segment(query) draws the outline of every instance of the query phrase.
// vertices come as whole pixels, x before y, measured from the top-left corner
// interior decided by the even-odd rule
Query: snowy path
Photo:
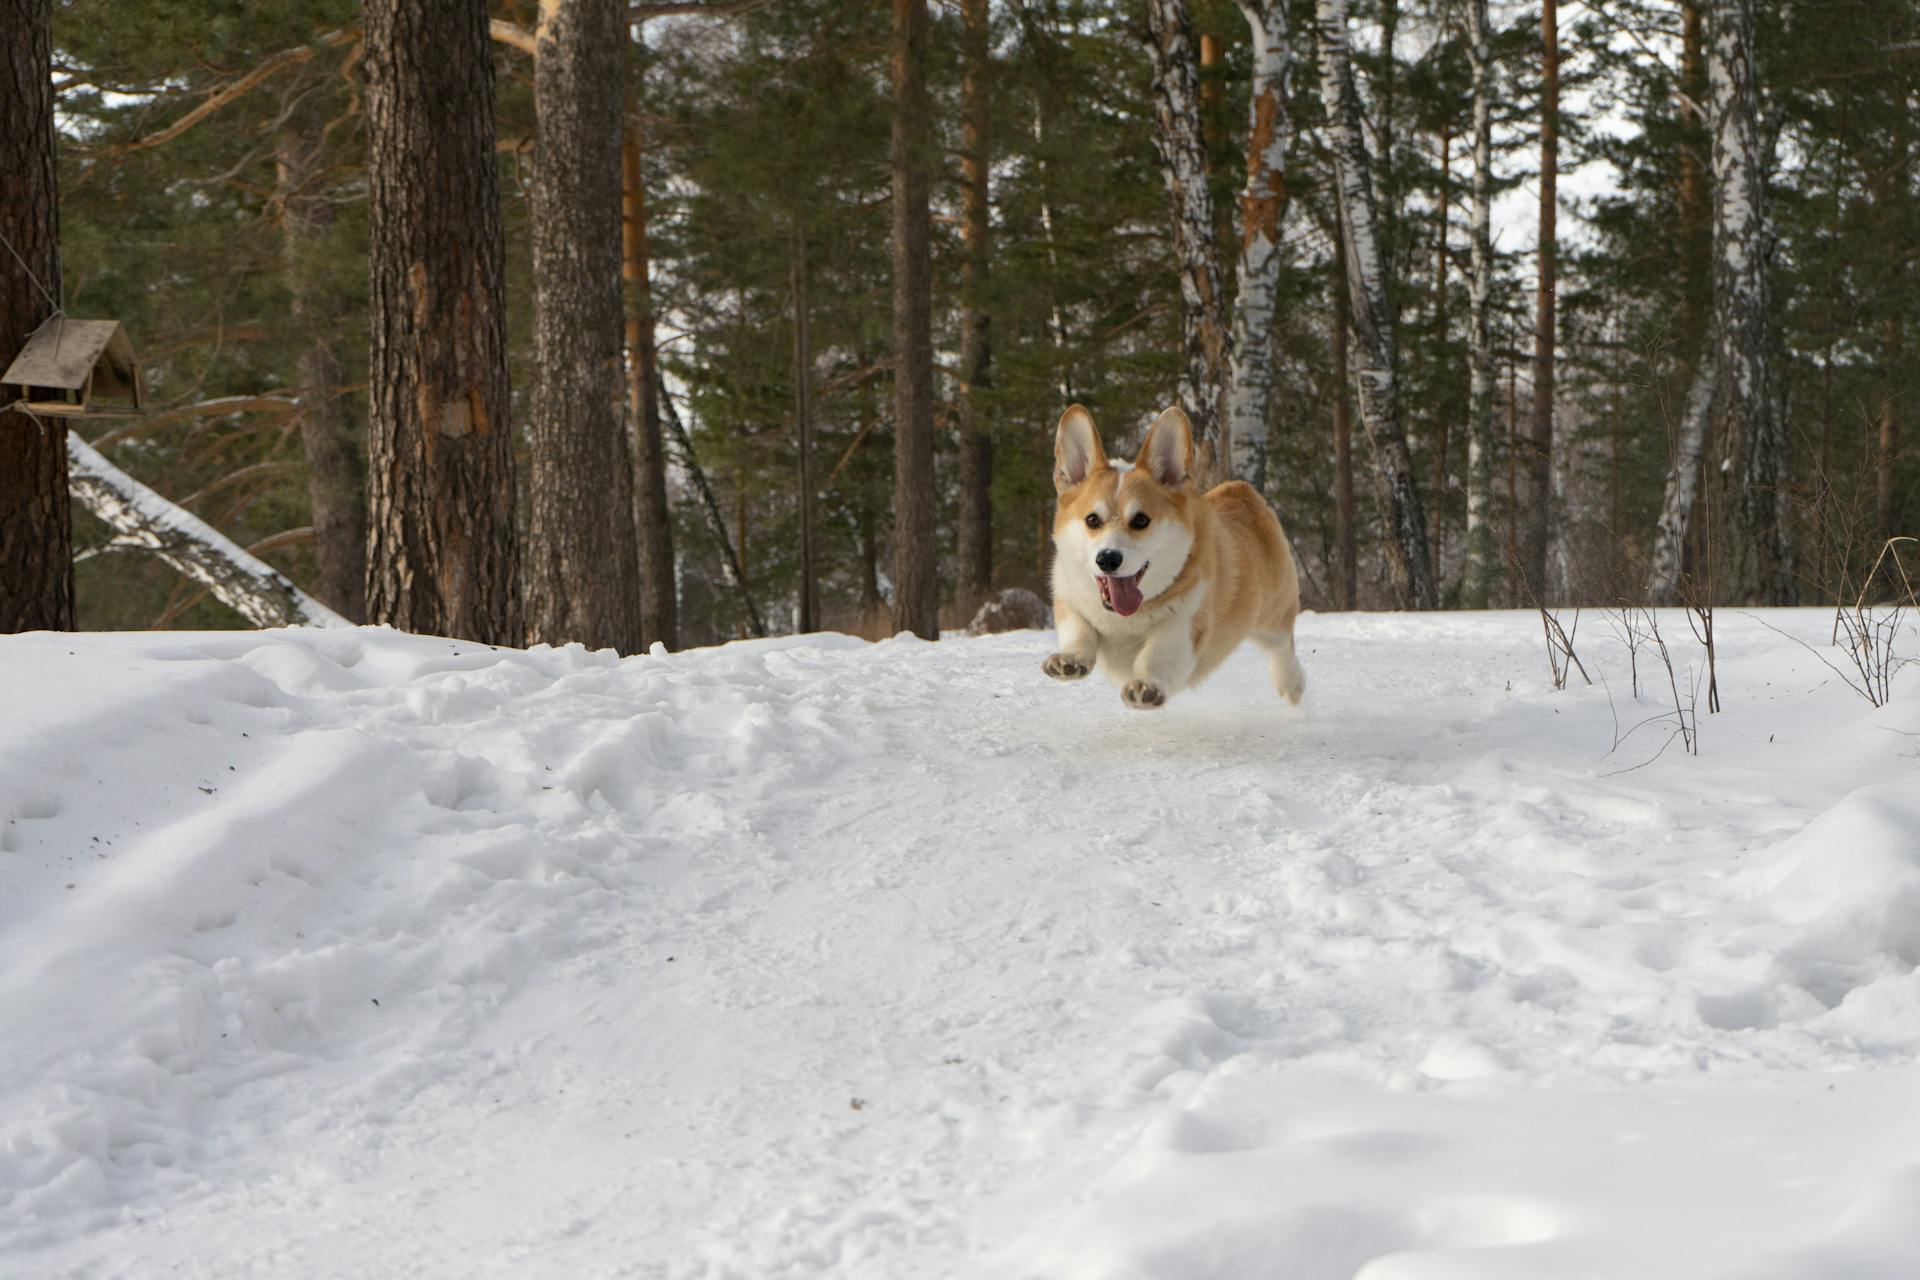
[[[1707,719],[1698,760],[1643,728],[1610,757],[1614,713],[1633,723],[1623,649],[1590,614],[1580,649],[1614,689],[1547,691],[1536,622],[1520,615],[1310,616],[1301,623],[1308,706],[1284,709],[1250,653],[1163,714],[1128,713],[1103,681],[1063,688],[1038,674],[1049,639],[764,642],[621,663],[577,650],[507,652],[382,632],[0,637],[0,1275],[1127,1278],[1911,1277],[1920,1267],[1920,670],[1876,713],[1809,654],[1741,614],[1722,618],[1724,714]],[[1826,623],[1811,613],[1768,617],[1818,643]]]

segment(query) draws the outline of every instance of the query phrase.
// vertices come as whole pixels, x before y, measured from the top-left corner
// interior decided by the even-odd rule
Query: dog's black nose
[[[1102,550],[1096,554],[1095,559],[1096,566],[1104,573],[1111,574],[1119,568],[1124,558],[1123,552],[1110,548]]]

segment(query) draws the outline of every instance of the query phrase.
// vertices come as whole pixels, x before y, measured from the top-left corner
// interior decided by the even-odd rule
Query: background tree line
[[[788,0],[637,5],[601,0],[428,7],[322,0],[298,6],[66,0],[51,7],[51,98],[58,123],[58,272],[70,313],[123,319],[139,347],[156,413],[79,429],[97,447],[349,616],[491,639],[682,645],[822,625],[876,634],[962,623],[992,589],[1043,584],[1049,553],[1051,426],[1072,399],[1122,437],[1177,397],[1195,420],[1212,475],[1250,478],[1274,501],[1294,540],[1313,608],[1473,606],[1694,594],[1765,603],[1832,599],[1914,518],[1917,466],[1898,447],[1916,387],[1906,336],[1920,293],[1914,154],[1920,109],[1920,10],[1900,0],[1643,0],[1489,5],[1488,0]],[[85,627],[234,626],[235,616],[74,508],[76,617]],[[1600,167],[1600,195],[1562,194],[1555,179]]]

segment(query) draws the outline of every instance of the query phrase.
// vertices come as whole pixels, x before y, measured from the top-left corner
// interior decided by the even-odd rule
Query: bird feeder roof
[[[56,315],[34,332],[0,378],[0,383],[21,387],[77,393],[80,409],[88,409],[94,395],[115,397],[139,409],[144,399],[132,344],[120,323],[112,320],[76,320]]]

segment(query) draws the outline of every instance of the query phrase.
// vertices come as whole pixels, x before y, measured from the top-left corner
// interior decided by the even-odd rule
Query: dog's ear
[[[1193,447],[1190,420],[1180,407],[1174,405],[1164,410],[1150,426],[1143,440],[1135,465],[1149,474],[1162,485],[1171,488],[1184,484],[1190,477]]]
[[[1091,415],[1082,405],[1074,404],[1064,412],[1059,422],[1056,435],[1054,479],[1057,491],[1063,494],[1080,484],[1093,472],[1106,466],[1107,460]]]

